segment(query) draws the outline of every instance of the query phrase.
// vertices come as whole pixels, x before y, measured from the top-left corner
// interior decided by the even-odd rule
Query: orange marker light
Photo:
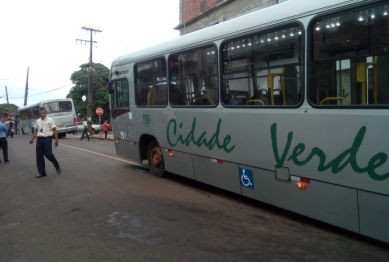
[[[115,144],[119,144],[119,138],[116,138],[115,143]]]
[[[173,157],[174,155],[173,151],[170,149],[168,149],[169,156]]]
[[[296,186],[301,189],[306,189],[306,184],[305,184],[301,182],[296,182]]]

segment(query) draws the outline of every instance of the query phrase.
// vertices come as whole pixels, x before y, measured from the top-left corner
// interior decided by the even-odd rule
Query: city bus
[[[281,208],[385,242],[389,242],[389,134],[389,2],[379,0],[336,0],[316,1],[291,0],[187,34],[168,42],[118,57],[112,61],[109,86],[111,115],[117,155],[148,166],[152,175],[161,176],[170,172]]]
[[[36,121],[40,117],[39,112],[39,107],[43,107],[47,110],[47,115],[54,120],[59,139],[65,137],[67,133],[75,133],[77,130],[77,119],[73,101],[70,97],[65,99],[46,100],[35,103],[18,109],[19,119],[19,127],[22,134],[26,134],[28,135],[33,134],[34,130],[33,128]]]

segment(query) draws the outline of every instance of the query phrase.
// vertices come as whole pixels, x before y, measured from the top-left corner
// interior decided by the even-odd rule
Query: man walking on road
[[[45,177],[46,175],[45,165],[45,161],[44,156],[50,161],[52,162],[58,174],[61,174],[61,169],[55,157],[52,152],[52,139],[53,133],[55,140],[54,144],[56,148],[58,145],[58,136],[55,125],[54,120],[47,116],[46,108],[42,107],[39,110],[40,118],[36,122],[34,126],[34,132],[33,136],[29,142],[29,143],[33,143],[33,141],[37,136],[36,153],[36,161],[39,174],[36,178]]]
[[[80,140],[82,141],[84,137],[84,133],[88,139],[89,142],[90,140],[88,133],[88,130],[87,121],[84,120],[86,119],[82,118],[83,128],[84,126],[83,131],[83,132]]]
[[[8,144],[7,139],[6,137],[8,132],[8,128],[6,126],[1,120],[1,114],[0,116],[0,146],[3,152],[3,160],[5,164],[10,164],[10,162],[8,158]],[[1,159],[0,162],[1,164]]]

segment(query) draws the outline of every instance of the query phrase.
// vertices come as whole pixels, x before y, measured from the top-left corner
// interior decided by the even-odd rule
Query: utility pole
[[[9,105],[9,101],[8,97],[7,86],[5,86],[6,95],[7,105],[7,109],[8,117],[10,117],[10,113],[9,110],[10,112]]]
[[[24,105],[25,107],[27,104],[28,88],[28,84],[29,72],[29,68],[28,66],[27,75],[25,90]]]
[[[90,43],[90,47],[89,66],[88,71],[89,75],[88,80],[88,95],[87,99],[88,103],[87,108],[87,115],[88,131],[91,136],[92,134],[92,70],[93,72],[92,63],[92,57],[93,43],[98,43],[95,41],[93,41],[93,32],[102,32],[102,30],[90,28],[91,27],[87,28],[84,26],[85,27],[80,28],[85,30],[90,31],[90,40],[88,41],[89,40],[76,39],[76,43],[78,41],[87,43],[88,42]]]

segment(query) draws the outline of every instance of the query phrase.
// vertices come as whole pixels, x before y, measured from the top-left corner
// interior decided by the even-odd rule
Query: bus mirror
[[[113,87],[112,82],[108,82],[107,86],[108,84],[108,93],[110,94],[114,94],[114,90]]]

